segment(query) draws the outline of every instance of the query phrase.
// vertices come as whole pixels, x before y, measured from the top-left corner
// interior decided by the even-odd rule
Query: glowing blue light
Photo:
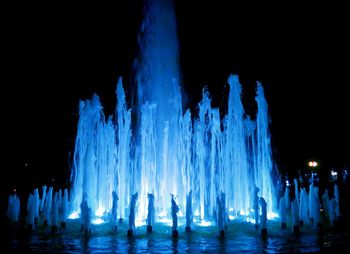
[[[198,116],[194,117],[190,110],[183,109],[182,90],[179,83],[181,75],[178,59],[179,57],[175,15],[171,1],[147,1],[140,39],[140,56],[135,74],[137,82],[137,94],[132,94],[137,100],[133,109],[129,107],[121,78],[118,82],[116,91],[117,103],[114,116],[106,118],[99,98],[96,94],[91,100],[80,102],[79,117],[71,175],[72,183],[70,211],[79,211],[82,198],[85,193],[88,206],[97,217],[101,217],[112,208],[112,192],[115,191],[119,197],[117,216],[128,219],[131,195],[138,192],[135,226],[145,225],[147,216],[148,193],[154,194],[155,215],[161,222],[168,223],[170,216],[170,194],[174,194],[180,208],[179,217],[185,216],[186,196],[192,189],[194,216],[200,219],[215,217],[216,199],[223,191],[226,195],[225,209],[229,208],[229,212],[235,215],[248,216],[248,211],[252,206],[251,201],[252,191],[255,186],[259,188],[259,195],[268,202],[269,213],[275,208],[274,199],[274,187],[271,174],[273,165],[270,142],[268,108],[262,85],[257,82],[257,94],[255,98],[257,105],[257,114],[253,121],[245,112],[242,101],[242,87],[237,76],[232,75],[228,77],[229,92],[227,101],[226,116],[222,117],[222,112],[212,106],[210,93],[204,89],[198,107]],[[77,218],[79,214],[75,213],[69,217]]]

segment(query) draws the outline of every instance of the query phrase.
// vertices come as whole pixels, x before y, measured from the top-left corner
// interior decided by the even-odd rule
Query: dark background
[[[176,1],[176,6],[183,87],[186,94],[186,106],[195,111],[195,105],[201,100],[201,89],[206,85],[213,96],[213,104],[225,110],[227,93],[226,81],[230,73],[238,74],[243,85],[246,110],[253,115],[256,109],[254,98],[255,81],[262,81],[269,106],[274,157],[281,172],[293,174],[298,170],[307,168],[306,162],[312,158],[320,162],[319,170],[326,172],[331,167],[350,166],[349,151],[350,135],[347,73],[349,61],[347,16],[342,6],[317,5],[253,6],[244,7],[217,1]],[[95,92],[100,96],[107,115],[113,113],[115,105],[115,90],[118,77],[122,76],[129,95],[132,88],[132,66],[137,54],[137,35],[142,17],[142,1],[132,0],[109,6],[80,5],[76,6],[32,5],[7,6],[4,10],[1,50],[1,119],[2,117],[0,190],[7,192],[15,188],[21,190],[51,183],[60,186],[68,186],[70,153],[73,149],[78,117],[78,104],[80,99],[89,99]]]

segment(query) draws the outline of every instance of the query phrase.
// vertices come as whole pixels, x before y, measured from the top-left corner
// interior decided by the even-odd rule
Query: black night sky
[[[194,110],[201,97],[201,89],[206,85],[212,94],[214,105],[226,108],[222,98],[227,98],[225,84],[229,73],[238,74],[246,94],[247,111],[254,111],[254,88],[256,80],[262,82],[269,105],[274,156],[280,170],[292,172],[305,167],[309,158],[320,161],[320,170],[350,165],[349,143],[350,139],[348,80],[346,76],[349,66],[348,35],[347,18],[340,7],[328,6],[264,6],[265,11],[259,6],[242,7],[237,5],[200,1],[176,1],[175,5],[178,18],[178,34],[180,46],[180,60],[184,90],[187,94],[187,105]],[[133,0],[110,7],[98,8],[94,6],[16,6],[8,7],[2,33],[1,117],[2,121],[0,186],[2,190],[15,186],[20,187],[20,183],[26,182],[30,188],[55,180],[55,184],[66,185],[69,180],[69,152],[73,152],[79,100],[90,98],[95,92],[100,96],[107,115],[113,113],[115,105],[115,88],[119,76],[123,76],[124,84],[130,93],[132,78],[132,66],[137,53],[137,35],[141,20],[142,2]]]

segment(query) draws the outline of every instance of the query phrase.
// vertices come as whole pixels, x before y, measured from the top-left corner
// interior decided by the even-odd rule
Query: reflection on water
[[[98,253],[151,253],[198,252],[217,253],[248,252],[252,253],[261,252],[283,253],[292,252],[310,252],[329,251],[346,247],[349,251],[349,236],[345,234],[328,230],[322,235],[315,229],[311,227],[305,226],[301,229],[302,235],[299,237],[294,236],[290,229],[283,231],[279,230],[279,222],[269,222],[269,229],[267,238],[262,238],[259,233],[252,224],[248,223],[234,221],[229,224],[226,236],[224,239],[218,237],[217,231],[214,226],[208,227],[197,227],[189,234],[184,232],[184,228],[179,227],[179,238],[175,239],[171,237],[171,227],[155,224],[153,233],[147,234],[145,227],[137,228],[135,237],[129,238],[126,236],[127,224],[120,224],[117,233],[112,233],[109,224],[94,226],[91,236],[83,236],[79,231],[79,225],[75,223],[69,224],[67,229],[54,235],[51,234],[49,228],[40,228],[29,234],[17,232],[8,232],[12,234],[1,247],[9,251],[30,252]]]

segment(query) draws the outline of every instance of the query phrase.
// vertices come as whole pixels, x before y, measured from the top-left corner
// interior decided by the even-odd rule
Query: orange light
[[[318,165],[319,164],[315,161],[310,161],[309,163],[308,161],[308,166],[311,167],[317,167]]]

